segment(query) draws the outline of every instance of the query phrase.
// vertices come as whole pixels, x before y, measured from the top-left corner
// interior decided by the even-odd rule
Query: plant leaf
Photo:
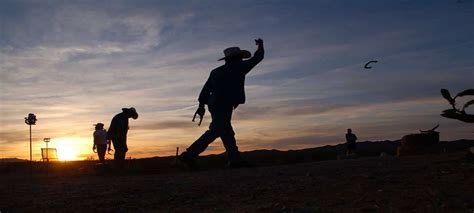
[[[455,114],[442,113],[441,116],[446,117],[444,118],[456,119],[457,117],[457,115]]]
[[[448,110],[444,110],[441,115],[442,116],[447,118],[456,119],[459,117],[459,113],[458,115],[457,110],[453,109],[446,109]]]
[[[474,104],[474,100],[471,100],[466,103],[464,105],[462,109],[463,112],[468,106],[469,106],[473,104]]]
[[[474,89],[466,89],[468,90],[464,90],[464,91],[457,94],[456,97],[460,96],[458,97],[460,97],[468,95],[474,95]]]
[[[463,115],[458,118],[457,119],[467,123],[474,123],[474,115],[465,114]]]
[[[458,111],[455,109],[447,109],[442,111],[444,115],[445,114],[457,114]]]
[[[474,115],[463,114],[453,113],[442,113],[441,116],[452,119],[456,119],[467,123],[474,123]]]
[[[452,105],[455,103],[454,99],[451,97],[450,92],[446,89],[441,89],[441,93],[444,98]]]

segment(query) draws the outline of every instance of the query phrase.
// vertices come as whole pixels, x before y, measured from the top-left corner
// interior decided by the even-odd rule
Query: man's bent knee
[[[233,136],[235,135],[235,131],[234,133],[232,126],[223,126],[219,127],[216,127],[209,130],[208,131],[213,132],[211,133],[221,137],[225,135],[229,136]]]

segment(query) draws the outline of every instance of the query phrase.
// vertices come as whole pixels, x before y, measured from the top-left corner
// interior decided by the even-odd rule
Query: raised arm
[[[245,63],[247,63],[248,68],[247,66],[246,74],[254,67],[260,62],[263,60],[264,56],[264,49],[263,40],[259,38],[255,40],[256,46],[257,44],[257,49],[254,54],[251,58],[245,61]]]

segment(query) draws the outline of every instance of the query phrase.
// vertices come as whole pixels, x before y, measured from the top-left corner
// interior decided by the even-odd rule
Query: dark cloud
[[[133,127],[134,130],[156,130],[175,129],[183,129],[194,128],[197,124],[192,122],[189,120],[178,121],[176,120],[169,120],[167,121],[160,121],[143,124],[139,124]]]
[[[3,141],[2,146],[8,145],[9,144],[13,144],[22,143],[30,140],[27,132],[25,131],[13,131],[5,132],[1,131],[0,134],[0,139]]]
[[[358,106],[357,104],[339,103],[328,103],[333,100],[304,99],[303,99],[301,100],[290,100],[276,101],[272,103],[250,103],[243,106],[238,107],[235,113],[236,119],[243,120],[257,120],[260,118],[277,116],[281,117],[292,116],[296,116],[315,115],[343,109]]]

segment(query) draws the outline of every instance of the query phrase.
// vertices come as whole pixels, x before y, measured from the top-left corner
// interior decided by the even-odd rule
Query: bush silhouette
[[[474,104],[474,99],[467,102],[461,107],[463,108],[457,108],[456,105],[456,99],[457,97],[470,96],[474,96],[474,89],[470,89],[464,90],[465,91],[459,93],[453,98],[450,93],[447,89],[441,89],[441,93],[443,97],[447,100],[452,107],[451,109],[447,109],[442,112],[441,116],[452,119],[456,119],[467,123],[474,123],[474,115],[468,114],[465,111],[466,108]]]

